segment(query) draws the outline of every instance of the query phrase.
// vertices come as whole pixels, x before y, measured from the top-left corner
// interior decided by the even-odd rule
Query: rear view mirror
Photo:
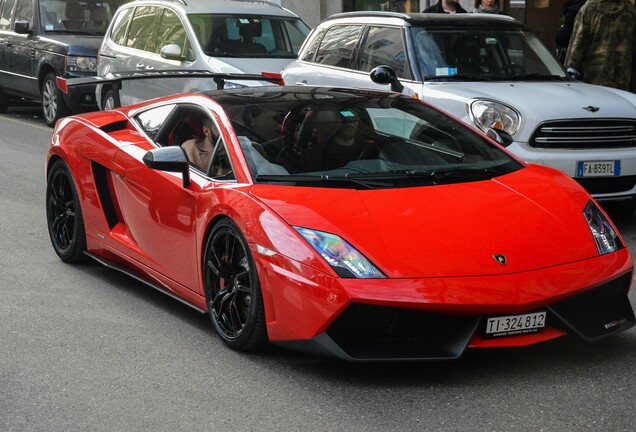
[[[29,29],[29,25],[28,21],[16,20],[14,26],[14,31],[19,34],[32,34],[33,32]]]
[[[402,93],[404,89],[404,86],[398,80],[396,72],[389,66],[382,65],[374,68],[370,73],[370,77],[373,82],[379,84],[391,84],[391,90],[395,92]]]
[[[182,173],[183,183],[184,188],[190,186],[190,174],[187,156],[182,148],[178,146],[170,146],[150,150],[144,155],[142,159],[145,165],[151,169],[170,172],[177,172]]]

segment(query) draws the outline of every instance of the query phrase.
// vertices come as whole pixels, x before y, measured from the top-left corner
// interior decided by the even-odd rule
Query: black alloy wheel
[[[267,338],[262,295],[258,275],[247,242],[237,225],[229,219],[223,219],[215,225],[208,239],[204,257],[204,279],[206,298],[209,312],[214,328],[225,343],[233,349],[245,351],[261,348],[267,342]]]
[[[45,76],[41,89],[41,106],[44,119],[47,125],[51,127],[55,126],[57,120],[68,115],[69,111],[65,104],[61,90],[57,86],[55,73],[50,73]]]
[[[46,210],[48,230],[54,250],[61,259],[66,262],[77,262],[85,259],[86,239],[82,213],[76,187],[68,168],[62,160],[57,160],[53,165],[48,175],[46,195]]]

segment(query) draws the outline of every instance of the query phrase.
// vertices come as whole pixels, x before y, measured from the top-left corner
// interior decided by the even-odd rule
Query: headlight
[[[608,220],[605,216],[599,209],[593,201],[589,201],[584,210],[584,215],[594,238],[598,251],[600,255],[616,251],[624,247],[620,239]]]
[[[347,278],[385,278],[385,275],[381,272],[357,250],[339,236],[319,231],[298,227],[294,227],[316,251],[321,255],[340,277]]]
[[[97,63],[95,57],[71,56],[66,56],[66,67],[67,71],[76,72],[95,72],[97,68]]]
[[[473,100],[469,102],[469,113],[472,120],[481,130],[485,132],[490,128],[496,128],[501,129],[512,135],[517,132],[520,125],[521,118],[519,113],[513,108],[496,101],[486,100]]]

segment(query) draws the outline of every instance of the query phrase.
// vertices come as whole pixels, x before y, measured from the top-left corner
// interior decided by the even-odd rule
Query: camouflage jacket
[[[636,36],[636,9],[633,3],[627,0],[588,0],[577,14],[571,39],[568,48],[565,63],[566,67],[575,67],[583,72],[583,80],[588,83],[613,87],[629,91],[632,78],[632,61]]]

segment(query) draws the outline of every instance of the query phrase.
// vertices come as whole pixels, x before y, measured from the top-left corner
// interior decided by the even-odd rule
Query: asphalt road
[[[562,339],[527,349],[470,352],[457,362],[354,364],[307,356],[275,348],[259,354],[242,354],[228,350],[213,332],[207,318],[133,280],[95,264],[73,266],[62,263],[50,247],[44,214],[44,160],[51,134],[34,107],[22,107],[0,115],[0,358],[0,431],[498,431],[634,431],[636,427],[636,328],[597,344],[586,344],[573,339]],[[619,220],[619,228],[636,256],[636,217]],[[636,306],[636,288],[630,296]]]

